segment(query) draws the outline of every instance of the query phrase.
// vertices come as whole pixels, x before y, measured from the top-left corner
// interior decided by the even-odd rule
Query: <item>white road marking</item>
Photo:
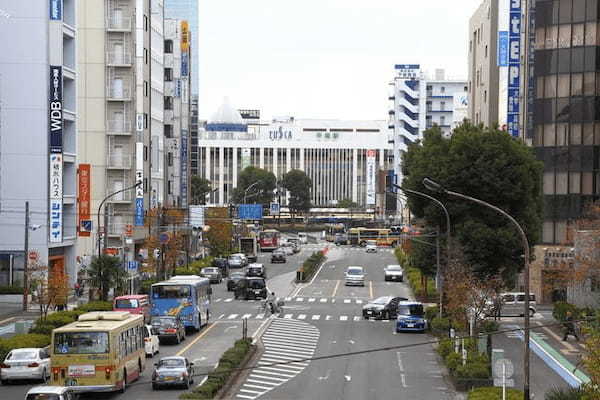
[[[360,299],[356,299],[356,304],[362,304],[363,302],[364,301]]]
[[[257,385],[253,384],[247,384],[247,383],[243,385],[243,387],[254,388],[265,390],[269,390],[273,388],[272,387],[262,386]]]
[[[245,319],[249,318],[253,315],[251,314],[245,314],[240,318]]]
[[[219,298],[215,300],[215,302],[219,302],[223,299]]]
[[[351,382],[351,376],[349,375],[344,375],[345,380],[349,382],[350,380]]]
[[[407,388],[406,380],[405,375],[406,374],[401,374],[401,380],[403,388]]]
[[[397,361],[400,372],[404,372],[404,369],[401,357],[401,353],[399,352],[397,352]]]
[[[263,393],[261,392],[260,392],[253,390],[244,389],[240,389],[240,392],[251,393],[255,393],[253,394],[259,395]]]
[[[302,302],[305,300],[303,299],[305,298],[300,297],[296,298],[296,301],[298,302]]]
[[[287,379],[274,377],[259,375],[255,374],[251,374],[250,377],[261,379],[265,379],[276,380],[281,382],[285,382],[290,379]],[[241,389],[240,391],[242,391]]]
[[[287,297],[283,300],[286,301],[291,301],[292,299],[292,297]]]
[[[264,313],[260,313],[256,315],[255,319],[264,319],[265,315]]]
[[[321,297],[320,302],[323,303],[327,302],[328,299],[326,298],[322,298]]]
[[[292,314],[285,314],[284,317],[284,319],[292,319]]]
[[[302,314],[298,315],[298,320],[302,320],[306,319],[306,314]]]
[[[329,321],[331,318],[330,314],[329,316],[328,314],[325,319],[327,321]]]
[[[320,319],[320,315],[312,315],[312,320],[318,320]]]
[[[228,298],[223,301],[225,302],[230,302],[234,299],[232,298]]]
[[[315,302],[316,299],[314,298],[310,298],[309,297],[308,302]]]
[[[233,319],[237,318],[238,314],[232,314],[228,316],[227,319]]]
[[[347,304],[351,302],[351,299],[344,299],[344,303]]]
[[[283,374],[278,372],[274,372],[265,370],[257,369],[258,370],[253,370],[257,373],[271,375],[278,376],[286,378],[293,378],[294,376],[295,375]]]
[[[252,400],[256,399],[257,396],[248,396],[239,394],[238,393],[236,397],[239,398]]]
[[[360,321],[361,317],[359,316],[354,316],[353,320],[356,321]]]
[[[222,314],[216,319],[222,319],[225,315],[226,314]]]
[[[339,320],[342,321],[346,321],[348,320],[348,316],[343,315],[339,317]]]

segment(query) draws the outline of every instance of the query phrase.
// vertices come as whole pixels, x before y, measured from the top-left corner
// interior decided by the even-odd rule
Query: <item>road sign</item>
[[[272,216],[279,215],[280,213],[280,207],[279,203],[273,202],[271,203],[270,204],[270,215]]]
[[[126,224],[125,227],[124,233],[126,237],[132,237],[133,233],[133,225],[131,224]]]
[[[166,244],[169,242],[170,238],[170,237],[169,233],[165,232],[159,235],[159,242],[162,244]]]
[[[80,232],[91,232],[92,230],[92,221],[90,220],[82,220],[80,221],[81,225],[80,228]]]
[[[139,263],[138,261],[128,261],[127,264],[127,269],[130,271],[135,271],[138,269]]]
[[[501,379],[503,376],[503,374],[508,378],[512,377],[514,373],[514,368],[513,363],[508,359],[504,358],[502,359],[498,359],[494,364],[493,368],[494,376]]]
[[[205,206],[199,205],[189,205],[189,210],[190,226],[197,228],[201,227],[205,225]]]
[[[29,253],[28,257],[30,261],[34,262],[38,261],[39,257],[39,253],[37,251],[33,250],[31,251],[29,251]]]
[[[502,387],[503,386],[503,379],[501,378],[494,378],[494,386],[498,387]],[[514,387],[515,385],[515,384],[513,379],[507,379],[505,381],[504,380],[506,387]]]
[[[257,220],[263,218],[262,211],[262,204],[240,204],[238,208],[238,219],[244,219]]]

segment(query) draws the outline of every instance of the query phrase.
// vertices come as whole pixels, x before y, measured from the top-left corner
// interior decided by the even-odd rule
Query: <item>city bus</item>
[[[272,229],[267,229],[259,232],[259,240],[258,244],[261,251],[272,251],[279,247],[281,243],[280,242],[280,232],[276,230]]]
[[[345,228],[344,224],[327,224],[326,227],[325,240],[329,242],[334,242],[336,237],[336,234],[342,234],[345,232]]]
[[[361,227],[357,228],[352,228],[348,230],[348,238],[352,246],[366,246],[367,241],[374,240],[378,246],[390,246],[394,247],[399,244],[400,239],[399,235],[392,233],[390,229],[386,228],[368,228]]]
[[[143,316],[120,311],[107,311],[103,312],[91,312],[80,315],[77,321],[53,330],[51,342],[51,386],[76,386],[78,391],[100,392],[119,391],[124,392],[128,384],[139,378],[145,367],[145,350],[144,339],[146,334]]]
[[[184,322],[184,326],[197,331],[208,323],[210,315],[210,302],[212,291],[210,284],[210,280],[196,275],[173,276],[170,280],[157,283],[152,285],[150,290],[151,306],[151,316],[175,316],[180,315]]]

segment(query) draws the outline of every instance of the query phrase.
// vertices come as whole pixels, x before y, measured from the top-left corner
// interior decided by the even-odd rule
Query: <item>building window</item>
[[[148,146],[144,145],[143,152],[143,159],[144,161],[148,161]]]
[[[167,162],[169,167],[172,167],[173,165],[173,154],[172,152],[168,152],[167,155]]]
[[[148,52],[147,48],[144,48],[143,52],[144,56],[144,62],[146,66],[148,63]]]
[[[485,45],[485,58],[489,57],[488,56],[488,45]]]
[[[173,69],[171,68],[165,68],[164,71],[164,79],[166,82],[170,82],[173,81]]]
[[[143,19],[144,31],[148,32],[148,18],[145,14],[143,17]]]
[[[164,134],[166,138],[172,138],[173,136],[173,125],[165,124],[164,127]]]
[[[441,103],[440,101],[440,109],[441,111],[445,111],[446,107],[446,102],[442,101]]]
[[[149,87],[148,81],[144,81],[144,97],[148,97]]]
[[[484,103],[487,103],[487,90],[484,90]]]
[[[170,96],[165,96],[164,99],[164,109],[167,110],[173,110],[173,98]]]
[[[172,194],[172,182],[170,179],[168,182],[168,194]]]
[[[147,193],[148,191],[148,178],[144,178],[143,181],[143,189],[144,193]]]
[[[440,93],[445,93],[445,88],[446,87],[442,86],[440,88]]]
[[[445,120],[445,116],[440,116],[440,126],[444,126],[446,121]]]
[[[148,129],[148,114],[146,113],[144,113],[144,129]]]
[[[167,54],[172,54],[173,52],[173,41],[171,40],[165,40],[164,43],[164,53]]]

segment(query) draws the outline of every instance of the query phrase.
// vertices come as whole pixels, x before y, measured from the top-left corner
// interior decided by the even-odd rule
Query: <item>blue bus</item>
[[[210,303],[212,291],[209,279],[194,275],[173,276],[170,280],[157,283],[152,285],[150,293],[151,311],[151,316],[161,316],[165,315],[172,316],[181,315],[185,326],[198,330],[208,323],[210,315]]]

